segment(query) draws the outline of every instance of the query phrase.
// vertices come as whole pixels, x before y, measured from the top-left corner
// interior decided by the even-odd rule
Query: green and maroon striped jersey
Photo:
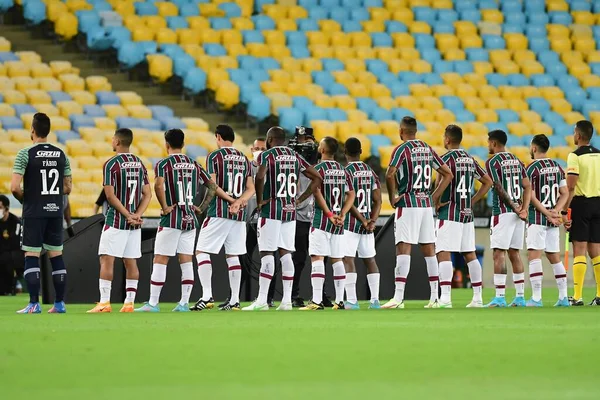
[[[444,163],[431,147],[421,140],[416,139],[407,141],[396,147],[392,154],[390,161],[389,166],[397,169],[396,173],[397,193],[401,199],[393,206],[398,207],[432,207],[431,191],[432,181],[432,171],[440,168]]]
[[[143,186],[149,184],[147,171],[140,158],[130,153],[122,153],[114,156],[105,163],[103,170],[103,186],[113,186],[115,195],[121,203],[129,212],[133,213],[137,210],[142,198],[142,192]],[[135,227],[128,224],[125,216],[121,215],[113,206],[109,205],[106,216],[105,225],[118,229],[125,230],[136,229],[140,226]]]
[[[361,214],[368,220],[370,219],[372,207],[372,192],[380,187],[380,182],[378,177],[368,165],[361,161],[355,161],[349,163],[345,168],[350,177],[356,196],[354,201],[354,205]],[[345,229],[360,234],[366,234],[368,233],[357,219],[349,212],[345,220]]]
[[[316,171],[320,174],[323,180],[320,188],[321,192],[330,211],[335,214],[339,214],[343,206],[346,192],[353,190],[352,180],[350,175],[342,165],[336,161],[327,160],[319,163],[315,166]],[[315,207],[312,225],[313,229],[318,229],[335,234],[343,234],[344,230],[344,226],[336,226],[326,217],[324,212],[315,202]]]
[[[261,217],[283,221],[294,221],[296,218],[296,202],[299,174],[311,166],[308,162],[293,150],[284,146],[275,146],[261,153],[258,159],[258,164],[267,167],[263,196],[264,200],[269,199],[269,201],[261,210]]]
[[[216,184],[235,199],[240,198],[246,189],[246,185],[247,179],[252,173],[250,162],[242,152],[232,147],[225,147],[212,152],[207,157],[206,165],[209,175],[215,174],[216,178]],[[237,221],[246,221],[246,208],[241,208],[237,214],[231,214],[229,211],[229,203],[215,195],[207,211],[207,217],[213,217],[231,219]]]
[[[559,188],[566,186],[566,180],[564,171],[556,161],[548,158],[534,160],[527,168],[527,175],[530,180],[533,192],[536,197],[546,209],[554,209],[557,203],[559,196]],[[542,213],[537,210],[532,204],[530,204],[528,218],[529,224],[548,226],[553,226]]]
[[[486,161],[486,169],[493,182],[499,182],[513,202],[520,202],[522,194],[522,180],[527,177],[524,165],[515,155],[507,152],[501,152],[494,155]],[[511,208],[505,204],[499,197],[494,189],[492,195],[493,204],[492,209],[492,215],[496,216],[504,213],[513,212]]]
[[[161,216],[160,225],[162,227],[184,230],[192,230],[197,228],[198,223],[194,208],[194,199],[199,190],[199,186],[209,182],[210,178],[204,169],[195,161],[186,155],[182,154],[172,154],[167,157],[159,161],[155,166],[154,170],[156,178],[161,177],[164,179],[164,187],[166,203],[168,207],[175,205],[175,206],[170,214]]]
[[[449,203],[438,210],[438,218],[442,220],[446,220],[464,223],[473,222],[472,201],[472,191],[475,180],[479,180],[482,176],[486,175],[486,171],[463,149],[453,149],[444,154],[441,158],[450,169],[454,177],[447,188],[442,195],[441,203]]]

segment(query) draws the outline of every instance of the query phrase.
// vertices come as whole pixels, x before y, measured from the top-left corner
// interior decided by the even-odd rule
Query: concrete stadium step
[[[191,101],[183,100],[181,96],[163,93],[161,87],[154,85],[149,85],[148,82],[130,81],[127,73],[115,71],[115,69],[103,66],[87,58],[86,54],[77,51],[67,50],[67,47],[50,39],[34,37],[31,32],[24,25],[2,25],[2,32],[0,36],[6,37],[12,44],[12,51],[34,51],[41,55],[43,62],[55,61],[59,60],[72,62],[73,66],[80,69],[80,75],[84,77],[92,75],[101,75],[107,77],[111,83],[114,91],[134,91],[142,97],[145,105],[163,105],[172,108],[178,117],[200,117],[207,121],[210,127],[213,128],[222,123],[226,123],[232,126],[238,135],[241,135],[246,143],[250,142],[257,136],[255,128],[251,129],[247,127],[245,122],[237,118],[231,118],[222,113],[193,105]]]

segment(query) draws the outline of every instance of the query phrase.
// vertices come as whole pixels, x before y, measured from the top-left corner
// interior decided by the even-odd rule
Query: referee
[[[582,293],[584,280],[587,266],[586,249],[592,261],[597,288],[596,296],[590,305],[600,306],[600,150],[590,144],[594,129],[592,124],[585,119],[576,123],[574,131],[574,142],[577,147],[575,151],[569,154],[567,164],[567,184],[569,191],[569,200],[562,215],[567,213],[566,209],[571,208],[571,214],[570,230],[570,238],[573,244],[574,261],[573,266],[574,295],[570,302],[574,306],[580,306],[584,305]]]

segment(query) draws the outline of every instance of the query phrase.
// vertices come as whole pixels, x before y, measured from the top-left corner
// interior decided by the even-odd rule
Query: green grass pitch
[[[597,367],[600,356],[600,309],[592,307],[553,309],[557,290],[549,289],[544,292],[546,308],[540,309],[464,309],[471,296],[471,290],[454,290],[453,297],[455,308],[450,310],[425,310],[422,302],[411,302],[405,310],[367,310],[365,303],[360,311],[280,312],[221,312],[214,310],[183,314],[170,313],[172,304],[163,304],[161,314],[117,314],[88,315],[83,312],[91,306],[69,305],[67,315],[48,315],[46,305],[43,315],[15,315],[15,310],[26,304],[26,297],[0,298],[0,398],[81,399],[307,399],[501,399],[551,400],[553,399],[599,399]],[[483,294],[488,301],[493,294],[489,288]]]

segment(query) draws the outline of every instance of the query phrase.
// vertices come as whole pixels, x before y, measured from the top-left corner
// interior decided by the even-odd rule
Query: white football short
[[[296,221],[288,221],[286,222],[278,220],[260,217],[258,221],[257,230],[257,235],[259,251],[267,251],[272,252],[278,249],[283,249],[292,252],[296,251],[295,250]]]
[[[343,258],[345,254],[344,238],[345,234],[334,234],[318,229],[311,227],[311,231],[309,235],[309,256],[318,256],[329,257],[339,259]]]
[[[239,255],[246,254],[246,225],[245,221],[236,221],[228,219],[215,217],[206,217],[203,222],[198,239],[196,250],[211,254],[218,254],[224,246],[226,255]]]
[[[356,257],[357,253],[359,258],[370,258],[375,257],[376,253],[375,246],[375,239],[373,233],[365,234],[361,234],[346,230],[344,232],[343,238],[345,250],[345,256],[352,257]]]
[[[475,251],[475,231],[474,222],[464,223],[447,220],[438,220],[437,224],[436,245],[436,254],[443,251],[450,252],[458,252],[465,253]]]
[[[141,258],[141,229],[129,230],[122,230],[111,227],[105,225],[100,240],[98,252],[99,255],[107,255],[119,258],[136,259]]]
[[[532,224],[528,226],[526,240],[527,249],[536,250],[543,250],[549,253],[560,253],[560,231],[558,227],[546,226]]]
[[[194,247],[196,235],[196,230],[182,230],[166,227],[159,227],[157,233],[155,240],[155,246],[154,255],[170,256],[174,256],[177,254],[190,255],[194,255]]]
[[[396,208],[394,228],[395,244],[402,242],[412,244],[423,244],[436,243],[435,232],[434,212],[432,208],[405,207],[405,208]]]
[[[493,249],[498,249],[505,250],[512,249],[521,250],[523,247],[525,224],[525,222],[520,219],[517,214],[513,212],[509,212],[494,216],[491,217],[491,228],[490,247]]]

